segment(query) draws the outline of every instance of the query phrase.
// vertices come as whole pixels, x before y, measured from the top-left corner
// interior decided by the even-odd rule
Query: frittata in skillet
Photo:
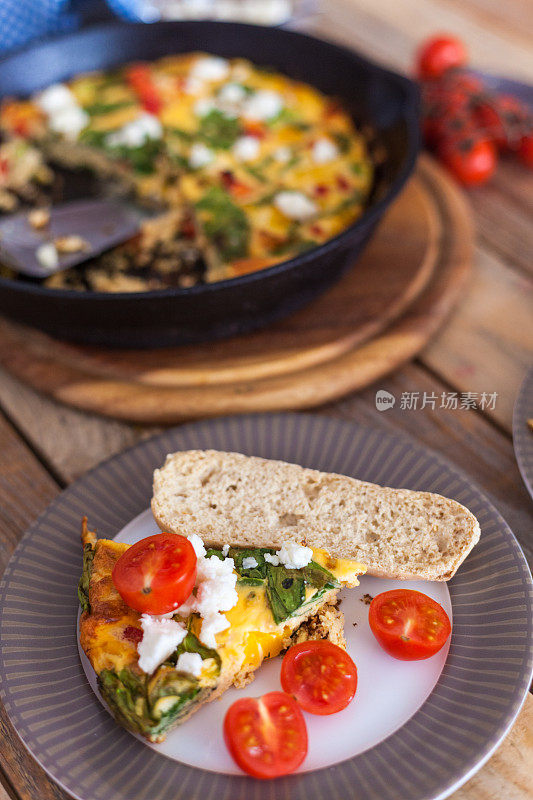
[[[242,60],[196,53],[163,58],[153,63],[131,64],[116,70],[82,75],[65,84],[53,85],[26,101],[5,100],[0,113],[0,126],[5,136],[31,139],[53,163],[91,168],[126,191],[133,191],[139,199],[167,210],[160,223],[152,221],[140,238],[82,266],[56,275],[45,281],[50,286],[86,289],[134,291],[215,281],[262,269],[322,243],[341,232],[361,215],[372,184],[372,165],[363,136],[338,102],[308,85]]]
[[[190,537],[198,557],[198,574],[203,577],[195,590],[197,599],[210,593],[225,594],[229,601],[221,602],[225,615],[206,613],[186,607],[192,600],[164,618],[140,613],[128,607],[115,587],[112,576],[114,566],[129,545],[101,539],[88,530],[84,519],[82,534],[84,555],[83,572],[78,591],[82,611],[79,628],[80,642],[96,673],[101,694],[120,724],[154,742],[161,742],[170,730],[182,722],[204,703],[217,697],[232,685],[245,686],[265,658],[274,656],[291,644],[309,639],[327,638],[344,647],[343,614],[335,606],[337,592],[342,585],[357,586],[357,576],[365,571],[365,567],[355,562],[330,558],[324,550],[314,550],[312,560],[302,569],[290,569],[281,562],[273,549],[261,548],[248,550],[228,547],[205,550],[199,537]]]

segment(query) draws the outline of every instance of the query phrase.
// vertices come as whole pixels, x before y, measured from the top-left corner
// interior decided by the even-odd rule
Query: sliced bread
[[[342,475],[321,472],[292,464],[234,453],[192,450],[168,454],[164,466],[154,472],[152,511],[159,527],[165,531],[186,534],[197,533],[207,544],[249,547],[280,547],[286,540],[328,550],[332,556],[357,560],[367,565],[369,575],[400,579],[449,580],[480,537],[480,529],[476,517],[458,502],[432,493],[382,487]]]

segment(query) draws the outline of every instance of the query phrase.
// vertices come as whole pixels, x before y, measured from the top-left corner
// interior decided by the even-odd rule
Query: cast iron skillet
[[[167,54],[201,50],[227,57],[243,56],[258,64],[272,66],[329,94],[339,97],[358,123],[370,126],[387,155],[379,170],[369,206],[361,219],[333,239],[293,259],[255,273],[212,284],[137,293],[106,293],[48,289],[30,283],[0,279],[0,313],[70,341],[125,347],[149,347],[201,341],[233,335],[261,327],[301,307],[333,284],[354,262],[388,206],[405,183],[414,166],[419,143],[417,88],[409,80],[386,70],[347,49],[296,32],[241,24],[202,21],[143,24],[116,23],[100,25],[74,34],[58,37],[5,58],[0,64],[0,96],[23,96],[80,72],[109,67],[133,60],[154,59]]]

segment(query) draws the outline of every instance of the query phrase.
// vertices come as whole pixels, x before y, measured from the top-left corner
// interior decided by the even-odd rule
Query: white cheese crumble
[[[234,571],[234,560],[230,558],[220,559],[215,555],[205,559],[206,551],[202,541],[195,533],[188,537],[197,555],[197,575],[195,588],[186,602],[178,608],[177,613],[181,616],[187,616],[194,612],[198,613],[202,618],[202,625],[199,638],[206,646],[214,648],[216,644],[215,634],[229,627],[229,622],[222,612],[227,611],[234,607],[238,600],[236,588],[237,575]]]
[[[260,142],[256,137],[250,136],[241,136],[233,145],[232,151],[237,160],[242,161],[252,161],[258,157],[260,150]]]
[[[51,271],[57,267],[59,263],[59,255],[56,246],[51,242],[41,244],[36,250],[35,255],[37,260],[42,267]]]
[[[290,219],[302,221],[306,220],[314,216],[318,212],[318,208],[313,201],[301,192],[297,191],[282,191],[275,196],[274,201],[274,205],[282,214]]]
[[[176,670],[188,673],[195,677],[199,677],[202,671],[203,663],[202,657],[197,653],[183,652],[178,658],[176,665]]]
[[[89,123],[89,116],[79,105],[74,95],[65,84],[53,84],[38,95],[35,99],[36,104],[48,115],[50,128],[70,139],[76,139],[80,132]]]
[[[226,79],[228,77],[230,70],[229,62],[224,58],[213,56],[206,56],[196,60],[190,72],[190,77],[205,81],[218,81]]]
[[[286,163],[291,160],[292,154],[291,149],[287,146],[282,146],[274,150],[272,154],[275,160],[281,163]]]
[[[217,96],[220,102],[224,104],[234,104],[236,105],[241,103],[245,100],[247,93],[241,84],[234,83],[228,83],[220,88]]]
[[[258,563],[254,556],[250,557],[245,557],[242,561],[242,567],[245,569],[249,569],[254,568],[258,566]]]
[[[200,142],[195,142],[191,148],[189,158],[189,165],[194,169],[199,169],[211,163],[215,157],[213,151],[204,144]]]
[[[60,83],[56,83],[48,87],[35,97],[35,102],[47,115],[51,115],[66,108],[78,105],[76,99],[68,87]]]
[[[212,98],[202,97],[195,104],[193,109],[196,116],[201,117],[201,118],[207,116],[209,113],[217,108],[217,104],[215,102]]]
[[[230,547],[229,543],[222,546],[222,555],[226,558],[228,554]]]
[[[278,566],[280,562],[279,556],[274,554],[275,555],[273,555],[269,553],[265,553],[264,556],[265,561],[272,564],[274,566]]]
[[[301,569],[308,565],[312,558],[313,553],[311,548],[292,542],[286,542],[276,553],[281,563],[283,563],[288,569]]]
[[[142,145],[148,140],[156,140],[161,138],[163,133],[162,125],[156,116],[143,111],[137,118],[126,124],[117,131],[109,134],[106,138],[106,144],[112,147],[115,146],[138,147]]]
[[[183,89],[185,93],[191,95],[195,95],[199,94],[203,91],[204,87],[204,82],[194,77],[188,77],[185,81],[183,85]]]
[[[204,557],[206,553],[206,549],[202,540],[197,534],[192,534],[187,537],[192,546],[198,559]]]
[[[269,120],[275,117],[280,113],[284,106],[283,98],[280,94],[272,90],[259,90],[247,98],[243,105],[242,113],[245,119],[252,121],[262,121]]]
[[[183,624],[171,619],[161,618],[147,614],[141,614],[141,626],[143,630],[143,638],[136,647],[139,655],[139,668],[147,674],[152,674],[156,668],[168,658],[175,650],[185,637],[187,632]]]
[[[320,164],[327,163],[335,159],[338,155],[338,149],[334,143],[329,139],[325,138],[321,138],[314,142],[312,150],[312,157],[315,163]]]

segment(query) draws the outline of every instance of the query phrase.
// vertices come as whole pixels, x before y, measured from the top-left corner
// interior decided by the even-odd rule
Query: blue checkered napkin
[[[33,39],[47,34],[56,33],[70,30],[76,26],[77,16],[68,12],[69,0],[0,0],[0,52],[4,52],[13,48],[19,47]]]

